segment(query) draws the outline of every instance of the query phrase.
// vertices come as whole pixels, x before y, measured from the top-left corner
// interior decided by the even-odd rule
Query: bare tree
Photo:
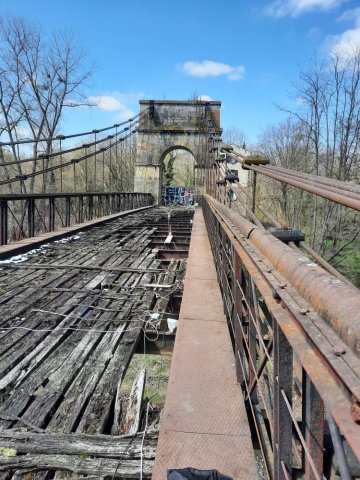
[[[299,80],[295,88],[297,108],[293,110],[283,109],[289,113],[293,120],[267,130],[261,140],[262,150],[271,158],[272,163],[345,181],[359,181],[360,150],[360,49],[355,49],[345,58],[338,55],[333,55],[328,63],[320,64],[315,60],[309,70],[300,72]],[[298,218],[312,247],[330,261],[344,263],[345,259],[352,255],[352,249],[358,249],[358,240],[360,233],[360,227],[358,215],[349,209],[322,199],[302,193],[302,201],[298,197],[299,193],[290,187],[275,187],[272,182],[272,187],[267,190],[268,194],[275,196],[283,216],[287,221],[296,220],[295,205],[301,214]]]
[[[45,35],[40,28],[18,17],[0,17],[0,134],[5,134],[10,142],[15,142],[25,135],[33,140],[32,153],[34,160],[29,168],[19,163],[17,167],[18,174],[35,173],[37,169],[50,166],[48,158],[40,165],[37,159],[39,152],[49,154],[52,150],[52,141],[44,142],[40,139],[54,137],[57,133],[65,107],[75,107],[84,103],[83,88],[91,73],[91,69],[85,66],[85,53],[83,48],[77,44],[73,35],[68,31],[55,33],[49,36]],[[12,144],[11,153],[14,160],[19,160],[21,156],[18,146]],[[29,185],[30,192],[34,191],[35,177],[31,177]],[[54,183],[54,178],[50,177],[50,183]]]
[[[244,132],[240,130],[236,127],[230,127],[225,129],[222,135],[223,141],[228,144],[232,145],[236,145],[240,147],[241,147],[245,144],[246,140],[246,136]]]
[[[261,136],[257,148],[263,152],[269,159],[271,164],[301,171],[308,172],[312,170],[313,164],[310,160],[306,131],[300,122],[294,122],[290,118],[275,126],[269,126]],[[291,226],[295,226],[300,228],[304,227],[303,219],[307,217],[311,214],[309,202],[309,197],[301,190],[296,189],[284,183],[277,182],[267,178],[260,178],[261,194],[265,202],[271,204],[271,208],[283,222]]]

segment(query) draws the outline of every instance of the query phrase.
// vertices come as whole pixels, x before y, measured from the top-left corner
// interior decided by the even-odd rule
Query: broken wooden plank
[[[138,432],[139,429],[141,416],[143,395],[146,379],[146,370],[145,368],[140,371],[138,376],[134,380],[131,391],[129,396],[127,408],[125,413],[124,420],[120,426],[118,423],[118,433],[134,435]]]
[[[106,435],[90,435],[71,433],[72,434],[52,433],[41,433],[19,432],[12,430],[0,431],[0,447],[5,448],[11,448],[22,454],[33,453],[39,454],[80,455],[120,458],[139,458],[141,454],[142,438],[143,434],[133,435],[114,436]],[[147,458],[154,458],[158,432],[153,432],[145,435],[144,444],[146,451]]]
[[[11,469],[21,470],[24,472],[35,470],[58,470],[80,474],[88,475],[109,476],[115,478],[139,478],[140,474],[140,463],[138,459],[128,459],[124,458],[120,461],[116,459],[108,458],[84,458],[74,455],[30,455],[24,455],[12,457],[7,457],[0,454],[0,472]],[[146,448],[144,448],[144,454],[142,464],[142,474],[143,478],[151,478],[154,460],[145,458],[146,452]]]
[[[17,264],[15,265],[11,264],[7,264],[1,267],[4,268],[10,269],[14,268],[27,269],[25,268],[34,269],[54,270],[61,269],[71,270],[72,269],[83,270],[117,272],[135,272],[144,273],[148,271],[152,273],[164,273],[163,269],[146,269],[148,270],[133,268],[117,268],[97,266],[85,266],[77,264],[66,264],[46,265],[38,264],[32,263],[34,264]]]

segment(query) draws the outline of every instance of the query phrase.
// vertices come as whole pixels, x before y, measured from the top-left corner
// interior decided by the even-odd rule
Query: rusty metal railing
[[[237,374],[257,435],[257,440],[265,461],[268,477],[272,479],[304,478],[308,480],[329,478],[332,459],[330,451],[333,447],[341,478],[348,478],[349,469],[343,445],[360,461],[360,292],[329,274],[306,257],[295,252],[263,229],[251,223],[211,197],[205,196],[203,208],[233,342]]]
[[[154,201],[152,195],[147,193],[91,192],[81,193],[57,193],[4,195],[0,196],[0,246],[16,241],[36,236],[43,233],[54,231],[62,227],[68,227],[76,223],[81,223],[105,216],[124,211],[152,205]]]

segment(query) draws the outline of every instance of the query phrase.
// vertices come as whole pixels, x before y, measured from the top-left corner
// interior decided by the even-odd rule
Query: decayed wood
[[[94,390],[77,428],[76,432],[85,432],[90,434],[95,433],[99,433],[103,431],[108,419],[118,380],[118,378],[123,378],[136,346],[136,342],[140,335],[141,327],[135,327],[131,330],[125,331],[121,344],[123,348],[117,348],[110,360],[107,367],[100,380],[97,384]]]
[[[30,353],[34,354],[34,348],[48,335],[40,329],[47,329],[55,327],[56,317],[52,318],[51,324],[43,315],[32,314],[29,312],[24,319],[19,321],[16,326],[24,327],[30,330],[16,329],[8,332],[8,336],[2,339],[2,344],[8,345],[7,351],[2,354],[0,362],[0,375],[7,373],[17,364],[25,358]],[[67,295],[65,294],[53,300],[51,304],[53,308],[57,310],[61,316],[71,313],[75,306],[79,304],[79,300],[84,297]],[[13,321],[8,323],[10,328],[14,326]],[[41,330],[39,331],[30,331],[32,330]]]
[[[30,469],[45,470],[56,470],[69,471],[78,474],[85,474],[103,476],[113,476],[116,478],[139,478],[140,472],[140,463],[138,459],[128,459],[124,458],[120,460],[109,458],[83,458],[73,455],[29,455],[10,457],[0,455],[0,472],[5,470],[12,469],[23,470],[24,473]],[[142,463],[143,468],[142,470],[143,478],[150,478],[152,472],[154,461],[153,459],[144,459]]]
[[[101,433],[107,422],[116,391],[124,376],[136,346],[142,326],[133,325],[131,331],[129,328],[125,333],[121,343],[123,349],[117,349],[114,354],[103,376],[97,385],[79,424],[77,431],[89,433]],[[147,282],[150,274],[148,273],[140,277],[131,275],[127,281],[128,285],[136,285]],[[141,299],[146,308],[150,307],[153,296],[152,292],[150,298],[146,296],[143,292],[139,291],[137,299]],[[152,264],[154,260],[153,256],[149,255],[136,261],[144,268]]]
[[[0,458],[0,480],[28,480],[27,472],[31,471],[32,480],[96,478],[112,477],[127,440],[114,436],[116,444],[108,444],[106,440],[96,440],[97,434],[82,440],[80,432],[93,433],[108,432],[114,417],[114,400],[133,354],[145,320],[149,318],[144,312],[166,308],[169,299],[155,297],[166,292],[160,287],[148,287],[148,284],[170,284],[176,276],[177,267],[171,264],[171,273],[160,269],[155,250],[151,246],[151,235],[156,229],[137,217],[123,226],[110,224],[82,235],[80,239],[68,244],[57,244],[37,257],[29,257],[24,264],[5,266],[0,273],[0,399],[3,416],[0,421],[0,444],[16,449],[20,455],[12,459]],[[135,438],[129,445],[125,455],[129,472],[118,469],[115,477],[139,478],[139,439]],[[146,461],[152,462],[154,442],[146,436],[144,456]],[[2,331],[1,326],[11,326],[45,330],[36,332],[22,330]],[[1,428],[29,429],[25,434],[11,429],[12,440]],[[50,431],[56,432],[51,438],[47,437]],[[111,436],[99,435],[104,438],[114,440]],[[82,327],[85,331],[71,330]],[[11,301],[16,294],[16,302]]]
[[[48,265],[37,264],[33,263],[34,264],[15,264],[17,265],[10,264],[6,264],[1,268],[16,268],[27,269],[25,268],[35,269],[54,270],[61,269],[72,270],[70,269],[87,270],[95,271],[118,272],[128,272],[126,271],[144,273],[148,271],[152,273],[160,273],[164,271],[161,269],[148,269],[148,270],[132,268],[116,268],[96,266],[86,266],[74,264],[68,265],[64,264]]]
[[[0,390],[4,389],[14,382],[18,382],[22,380],[46,358],[50,352],[56,348],[62,341],[63,337],[66,336],[66,332],[64,332],[64,328],[68,327],[73,324],[74,320],[72,316],[69,316],[62,320],[54,329],[51,335],[49,335],[39,344],[20,362],[7,374],[0,380]],[[87,307],[78,306],[72,313],[81,316],[87,311]]]
[[[6,412],[2,410],[0,410],[0,419],[5,420],[7,420],[11,422],[19,422],[32,430],[33,430],[39,433],[43,432],[46,430],[40,428],[24,419],[15,415],[11,415]]]
[[[142,408],[142,401],[146,378],[146,370],[145,368],[140,371],[138,376],[134,380],[130,394],[125,416],[124,421],[122,425],[118,425],[118,433],[128,434],[133,435],[137,433],[139,429],[140,420]]]
[[[23,416],[27,420],[31,421],[42,427],[49,413],[55,406],[63,394],[82,367],[98,342],[99,338],[101,334],[95,333],[91,330],[86,333],[73,351],[63,364],[59,366],[58,370],[50,376],[47,385],[40,391]],[[122,325],[116,334],[112,334],[115,342],[120,337],[123,331]]]
[[[42,385],[50,375],[57,371],[59,365],[66,361],[66,359],[74,348],[82,338],[82,332],[75,332],[62,344],[62,348],[52,352],[49,356],[39,367],[35,372],[31,375],[19,386],[12,389],[2,403],[2,407],[7,414],[20,416],[26,408],[26,406],[30,404],[31,400],[37,393],[37,391],[43,389]],[[0,418],[0,428],[9,428],[13,422],[2,420]]]
[[[142,434],[136,435],[113,436],[107,435],[95,435],[51,433],[30,433],[18,432],[11,430],[0,431],[0,447],[5,448],[13,448],[19,453],[25,454],[30,453],[42,454],[81,455],[120,458],[140,458],[142,441]],[[154,459],[158,432],[153,432],[145,435],[143,456],[149,459]]]
[[[65,398],[48,424],[51,431],[72,431],[82,414],[84,406],[94,390],[102,375],[113,355],[114,351],[117,347],[126,325],[123,325],[118,328],[118,333],[109,333],[104,335],[98,347],[93,354],[92,357],[78,374],[74,381],[68,390]]]

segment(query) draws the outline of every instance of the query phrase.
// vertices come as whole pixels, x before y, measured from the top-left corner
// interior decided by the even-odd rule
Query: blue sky
[[[315,53],[321,57],[329,56],[335,47],[346,50],[348,41],[360,41],[360,5],[358,0],[222,0],[101,0],[0,0],[1,14],[20,15],[48,30],[71,28],[86,47],[90,60],[96,64],[96,69],[86,94],[99,105],[90,109],[69,110],[62,126],[63,133],[103,127],[127,118],[138,112],[138,102],[140,98],[189,100],[198,94],[222,101],[222,128],[235,126],[245,133],[249,143],[254,142],[267,125],[274,124],[285,117],[276,105],[295,107],[293,84],[297,81],[299,69],[306,69]]]

